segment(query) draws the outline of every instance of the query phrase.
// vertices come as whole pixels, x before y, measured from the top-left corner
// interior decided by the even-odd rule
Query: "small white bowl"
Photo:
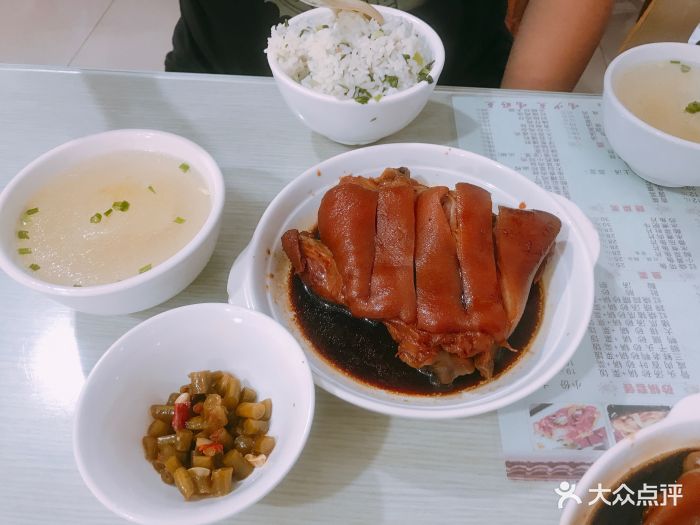
[[[270,315],[295,335],[305,350],[317,384],[329,392],[355,405],[387,415],[426,419],[456,418],[477,415],[504,407],[532,393],[543,385],[569,361],[586,333],[594,299],[594,270],[600,247],[597,231],[576,205],[564,198],[546,191],[515,171],[477,154],[445,146],[425,144],[387,144],[354,150],[334,157],[310,168],[284,188],[270,204],[260,220],[249,245],[233,265],[228,281],[229,302],[254,309]],[[470,182],[491,191],[494,203],[515,207],[524,201],[528,208],[546,210],[558,216],[562,222],[562,228],[544,275],[546,296],[544,314],[539,331],[527,352],[508,370],[493,380],[477,388],[443,396],[418,396],[402,395],[366,385],[335,368],[319,355],[300,330],[289,302],[287,282],[290,266],[281,246],[280,236],[290,228],[307,230],[316,226],[318,209],[323,195],[345,174],[378,176],[385,167],[408,166],[413,177],[427,184],[453,187],[458,182]]]
[[[115,513],[131,521],[147,524],[192,525],[216,521],[239,512],[265,496],[281,481],[297,460],[307,440],[314,413],[314,386],[306,359],[296,340],[278,324],[263,314],[221,303],[190,305],[165,312],[147,320],[128,332],[112,345],[91,371],[78,400],[74,425],[73,446],[78,469],[86,484],[98,500]],[[165,402],[169,394],[188,381],[187,373],[206,369],[228,371],[240,378],[244,385],[256,389],[260,399],[271,398],[273,406],[269,435],[275,436],[277,442],[265,465],[255,470],[251,476],[234,485],[234,490],[226,496],[186,502],[175,487],[164,484],[144,455],[141,441],[150,422],[149,406]]]
[[[700,144],[677,137],[655,128],[642,120],[624,106],[615,93],[616,80],[621,73],[639,64],[657,61],[678,60],[700,66],[700,46],[680,43],[654,43],[631,48],[614,59],[607,68],[604,79],[603,106],[604,127],[606,135],[615,152],[641,177],[655,184],[673,187],[700,185]]]
[[[371,101],[366,104],[360,104],[354,100],[339,100],[333,96],[319,93],[303,86],[288,76],[278,65],[274,53],[268,52],[267,57],[273,76],[282,95],[289,108],[312,130],[337,142],[349,145],[360,145],[375,142],[402,129],[415,119],[425,106],[443,69],[445,57],[444,47],[438,34],[425,22],[401,10],[374,5],[383,15],[402,18],[411,24],[427,42],[433,56],[434,62],[430,74],[435,82],[431,83],[423,81],[405,90],[384,97],[378,102]],[[312,24],[312,20],[328,13],[328,8],[316,8],[301,14],[291,19],[288,24]]]
[[[598,508],[595,504],[589,505],[597,495],[589,490],[597,488],[599,483],[604,488],[613,490],[638,468],[655,459],[676,451],[693,448],[700,448],[700,394],[694,394],[679,401],[665,419],[648,427],[621,441],[602,455],[591,467],[576,485],[575,493],[581,500],[580,504],[573,500],[568,501],[560,519],[560,525],[578,525],[586,522]]]
[[[219,233],[225,196],[225,188],[222,174],[214,159],[202,148],[189,140],[167,132],[150,130],[124,129],[95,134],[70,141],[53,149],[34,160],[17,174],[4,189],[0,195],[0,268],[16,281],[78,311],[106,315],[126,314],[150,308],[169,299],[187,287],[205,267],[213,252]],[[155,152],[186,160],[202,177],[207,185],[211,200],[211,209],[205,223],[193,239],[174,255],[151,270],[116,283],[85,287],[63,286],[46,282],[31,275],[16,262],[16,224],[29,198],[41,185],[88,159],[113,152],[126,150]]]

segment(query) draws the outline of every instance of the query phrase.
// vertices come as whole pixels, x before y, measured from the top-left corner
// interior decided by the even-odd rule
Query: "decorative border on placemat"
[[[512,480],[576,480],[580,479],[592,464],[592,462],[545,462],[521,461],[510,461],[506,460],[506,473],[508,478]]]

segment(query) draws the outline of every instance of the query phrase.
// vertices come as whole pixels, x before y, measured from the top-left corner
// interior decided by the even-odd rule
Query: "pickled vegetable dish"
[[[180,387],[178,392],[171,393],[165,404],[150,406],[150,413],[153,419],[142,441],[146,458],[154,467],[165,483],[175,485],[186,500],[225,495],[233,490],[234,483],[248,477],[255,468],[263,466],[275,445],[275,439],[268,434],[273,403],[269,398],[258,402],[256,390],[242,386],[241,381],[230,373],[218,371],[200,371],[188,374],[190,382]]]

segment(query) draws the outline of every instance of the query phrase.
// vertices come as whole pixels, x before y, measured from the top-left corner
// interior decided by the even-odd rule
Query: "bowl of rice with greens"
[[[423,21],[405,12],[387,7],[375,6],[385,19],[383,24],[352,11],[335,12],[326,8],[312,9],[272,28],[266,51],[270,67],[282,95],[290,109],[311,129],[337,142],[354,145],[371,143],[398,131],[415,119],[428,101],[444,65],[444,48],[438,34]]]

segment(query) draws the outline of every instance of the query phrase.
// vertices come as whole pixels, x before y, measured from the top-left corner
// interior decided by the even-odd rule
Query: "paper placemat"
[[[599,229],[602,252],[596,268],[596,302],[587,335],[569,364],[537,393],[499,412],[502,442],[509,479],[578,479],[599,455],[627,435],[664,417],[677,400],[700,390],[700,196],[700,188],[663,188],[639,179],[611,149],[604,135],[600,97],[576,95],[494,94],[490,96],[454,96],[453,105],[460,147],[489,157],[515,169],[548,190],[558,193],[574,201]]]

